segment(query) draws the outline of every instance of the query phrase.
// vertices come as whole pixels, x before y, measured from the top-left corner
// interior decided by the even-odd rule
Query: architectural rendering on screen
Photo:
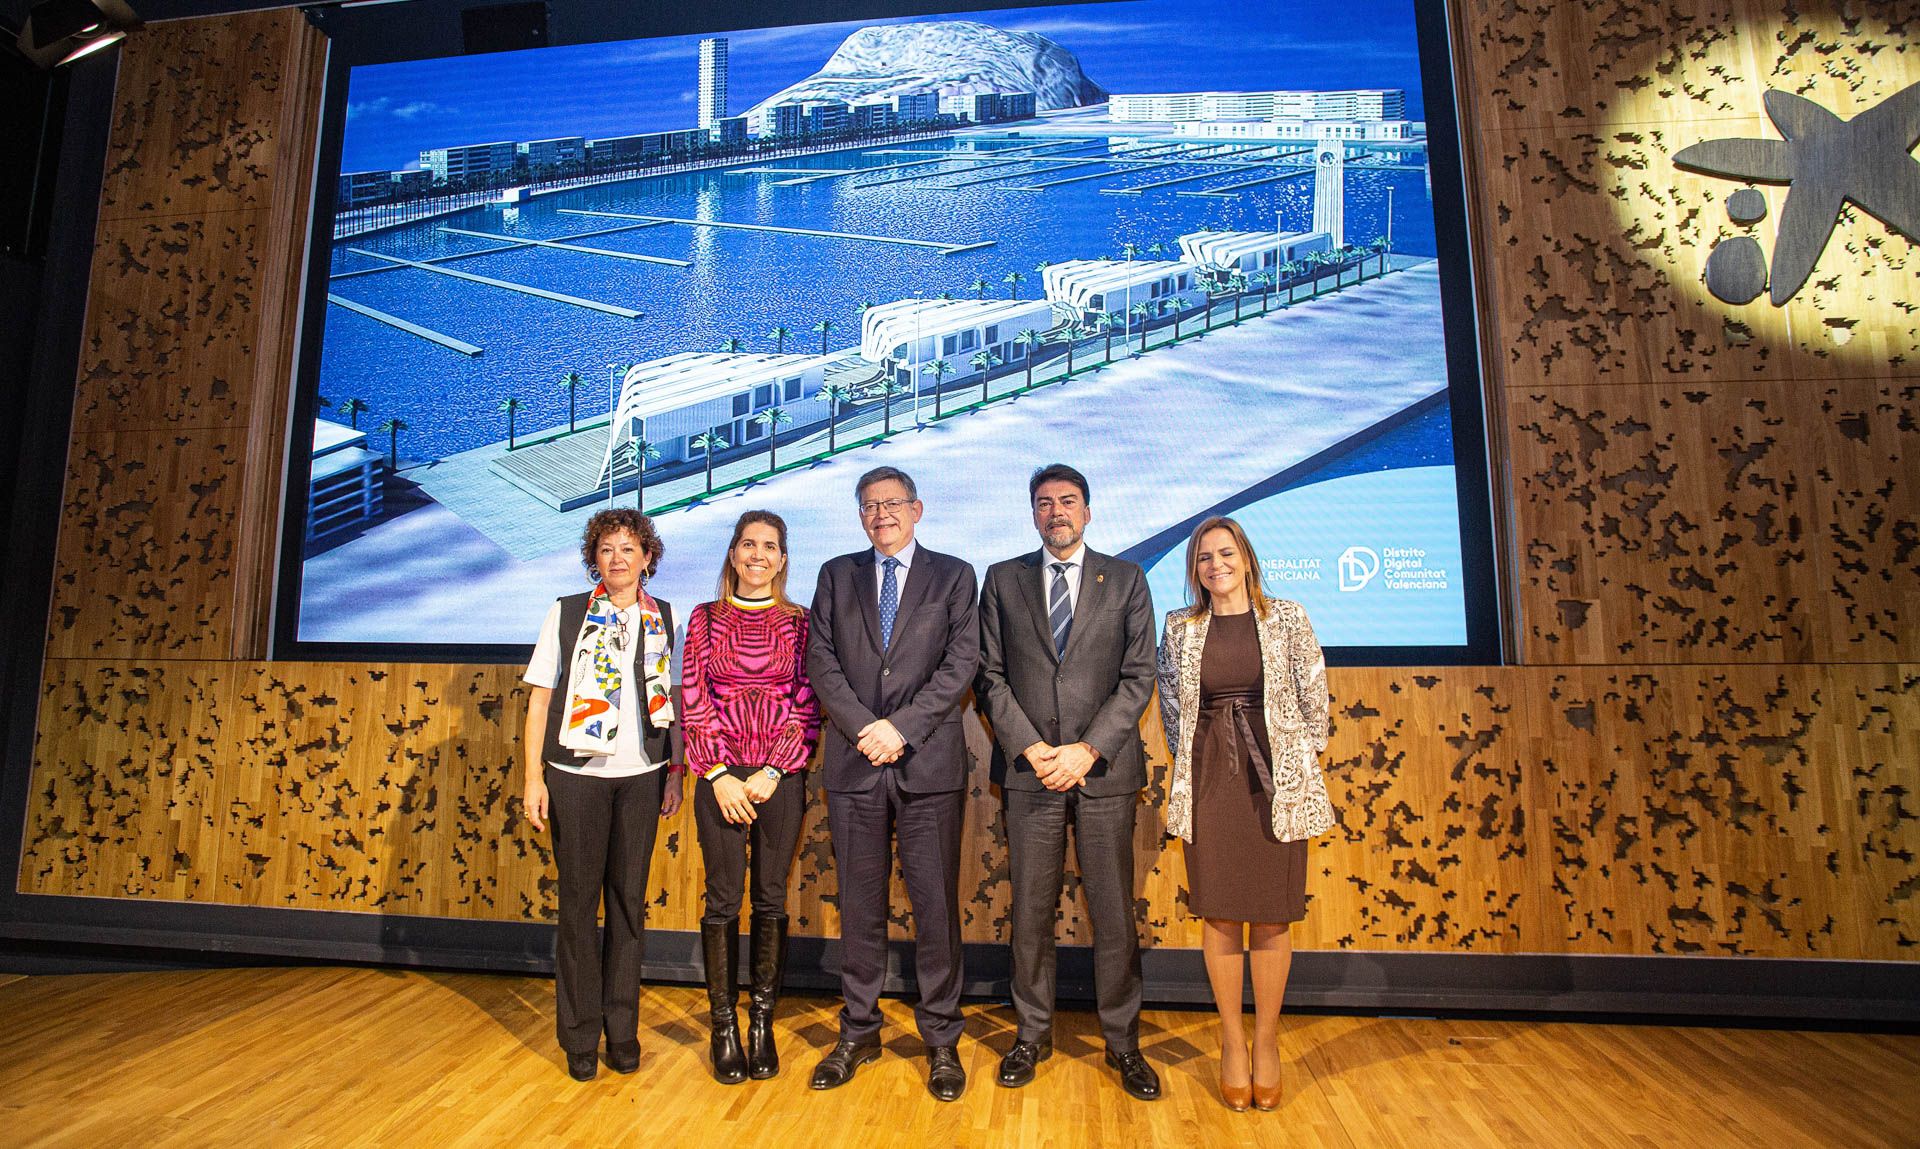
[[[553,595],[584,588],[577,546],[585,518],[611,503],[653,514],[668,550],[653,591],[686,607],[708,598],[735,517],[749,507],[777,510],[792,525],[792,592],[804,602],[823,559],[864,544],[853,507],[855,477],[883,463],[914,474],[927,507],[921,540],[985,566],[1037,545],[1026,508],[1028,474],[1053,460],[1077,465],[1092,481],[1090,545],[1145,565],[1159,609],[1182,603],[1185,535],[1205,515],[1234,514],[1250,530],[1272,591],[1302,601],[1329,646],[1446,646],[1466,643],[1461,541],[1423,98],[1411,3],[1230,4],[1151,0],[633,41],[353,69],[328,276],[298,628],[306,642],[529,643]]]

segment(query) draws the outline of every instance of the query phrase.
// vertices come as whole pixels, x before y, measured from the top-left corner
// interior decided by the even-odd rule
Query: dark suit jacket
[[[881,649],[874,553],[871,549],[837,557],[823,565],[812,603],[806,668],[828,719],[823,734],[823,782],[828,791],[866,791],[877,783],[880,771],[856,748],[860,729],[879,718],[889,719],[909,745],[900,759],[884,769],[899,770],[901,788],[912,793],[960,790],[966,785],[967,759],[961,722],[961,706],[978,667],[979,642],[973,569],[967,562],[920,546],[906,576],[890,645]]]
[[[1140,566],[1087,549],[1067,649],[1056,657],[1043,588],[1043,550],[995,564],[987,573],[980,602],[982,664],[975,692],[995,734],[992,780],[1008,789],[1043,789],[1022,752],[1038,740],[1058,746],[1084,740],[1101,755],[1082,788],[1087,796],[1107,796],[1140,790],[1146,783],[1144,750],[1138,726],[1156,684],[1154,617],[1146,578]]]

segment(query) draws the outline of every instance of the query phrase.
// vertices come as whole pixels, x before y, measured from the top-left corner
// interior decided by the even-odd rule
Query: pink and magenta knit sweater
[[[682,652],[682,719],[688,768],[702,778],[717,766],[772,766],[784,772],[802,771],[810,760],[822,723],[821,709],[805,674],[808,613],[793,607],[743,608],[725,600],[698,605],[689,620]]]

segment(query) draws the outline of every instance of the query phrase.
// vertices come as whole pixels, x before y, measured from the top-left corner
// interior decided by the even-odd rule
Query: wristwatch
[[[782,772],[777,768],[769,765],[762,768],[764,773],[771,782],[778,783],[782,778]]]

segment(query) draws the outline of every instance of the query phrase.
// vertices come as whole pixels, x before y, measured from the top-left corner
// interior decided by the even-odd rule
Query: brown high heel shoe
[[[1251,1084],[1236,1086],[1226,1084],[1224,1077],[1224,1056],[1221,1061],[1220,1096],[1222,1101],[1231,1111],[1244,1112],[1251,1106],[1253,1095],[1253,1088]],[[1251,1073],[1251,1065],[1249,1061],[1249,1073]]]
[[[1250,1086],[1251,1102],[1260,1111],[1273,1111],[1280,1106],[1283,1095],[1282,1083],[1276,1082],[1272,1087],[1263,1087],[1256,1085]]]

